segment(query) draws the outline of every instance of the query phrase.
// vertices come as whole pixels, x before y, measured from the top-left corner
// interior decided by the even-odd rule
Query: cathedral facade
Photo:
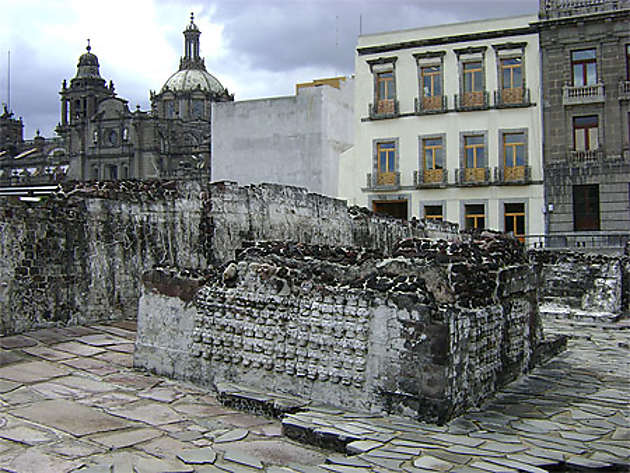
[[[184,54],[181,58],[178,71],[171,75],[158,93],[151,92],[151,111],[129,110],[128,101],[117,96],[112,80],[108,83],[100,76],[98,59],[88,44],[86,53],[80,56],[75,77],[68,83],[64,79],[61,90],[61,119],[56,131],[63,140],[69,157],[70,165],[67,178],[75,180],[92,180],[140,179],[179,176],[185,177],[209,173],[211,155],[211,102],[233,101],[233,97],[214,76],[207,72],[204,61],[200,56],[200,32],[191,13],[191,20],[184,31]]]

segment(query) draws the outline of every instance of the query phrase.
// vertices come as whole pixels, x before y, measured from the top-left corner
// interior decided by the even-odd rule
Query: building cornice
[[[538,22],[524,27],[496,30],[473,33],[469,33],[457,35],[408,41],[390,43],[382,45],[361,47],[357,48],[357,54],[363,55],[390,52],[405,49],[432,46],[471,41],[493,39],[510,36],[517,36],[538,33]]]
[[[535,27],[539,30],[560,26],[571,25],[588,22],[599,22],[626,17],[628,19],[630,19],[630,8],[615,10],[608,10],[604,11],[579,15],[542,19],[532,24]]]

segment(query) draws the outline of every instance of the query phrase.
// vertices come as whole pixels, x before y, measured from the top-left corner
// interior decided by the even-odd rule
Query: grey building
[[[70,160],[69,179],[103,179],[150,178],[176,175],[189,176],[202,172],[208,174],[210,167],[211,101],[232,101],[233,97],[206,69],[200,54],[200,32],[192,19],[184,32],[184,55],[181,59],[178,71],[171,75],[158,93],[151,92],[151,111],[130,110],[127,101],[117,96],[112,81],[108,83],[100,76],[98,59],[88,44],[86,53],[80,56],[75,77],[68,83],[64,79],[61,91],[61,120],[57,129],[67,148]]]
[[[58,138],[45,138],[40,135],[38,130],[36,135],[33,139],[25,140],[23,134],[23,125],[22,118],[15,118],[14,114],[5,103],[0,117],[0,188],[7,186],[20,186],[26,184],[54,184],[64,179],[68,170],[68,157],[62,140]]]
[[[619,238],[630,231],[630,153],[629,149],[630,55],[630,0],[540,0],[539,25],[542,62],[544,157],[546,206],[546,222],[549,244],[582,244],[594,238]]]

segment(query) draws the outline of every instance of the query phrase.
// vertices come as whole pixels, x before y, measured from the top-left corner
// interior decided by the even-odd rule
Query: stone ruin
[[[139,328],[135,359],[136,366],[209,386],[230,382],[360,411],[393,413],[442,422],[483,401],[499,387],[528,369],[547,346],[542,336],[537,304],[539,274],[514,239],[488,232],[472,235],[458,232],[458,226],[447,222],[397,221],[294,187],[270,185],[239,187],[233,182],[170,181],[69,182],[43,202],[23,202],[11,197],[0,201],[0,335],[6,335],[45,327],[92,323],[137,315]]]
[[[168,268],[153,269],[143,275],[144,288],[139,306],[135,366],[173,377],[187,379],[209,387],[227,382],[359,411],[398,414],[428,421],[443,422],[482,402],[503,385],[528,369],[542,345],[542,330],[537,308],[537,277],[520,244],[512,238],[486,232],[468,241],[419,238],[402,239],[389,255],[375,249],[339,247],[273,241],[245,243],[234,259],[216,271],[195,275]]]

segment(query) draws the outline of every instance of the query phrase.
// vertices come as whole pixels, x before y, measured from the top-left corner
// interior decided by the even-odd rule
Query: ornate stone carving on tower
[[[100,75],[98,57],[92,53],[88,39],[87,52],[80,56],[75,77],[69,83],[63,81],[61,91],[61,118],[57,131],[67,145],[71,163],[69,178],[81,180],[91,179],[112,180],[130,178],[156,178],[176,175],[182,177],[209,173],[211,103],[215,101],[229,101],[234,99],[215,77],[208,73],[200,53],[199,39],[201,34],[191,13],[191,20],[184,32],[184,55],[180,60],[179,70],[170,76],[158,94],[150,91],[151,111],[129,110],[128,101],[116,96],[113,81],[106,82]]]

